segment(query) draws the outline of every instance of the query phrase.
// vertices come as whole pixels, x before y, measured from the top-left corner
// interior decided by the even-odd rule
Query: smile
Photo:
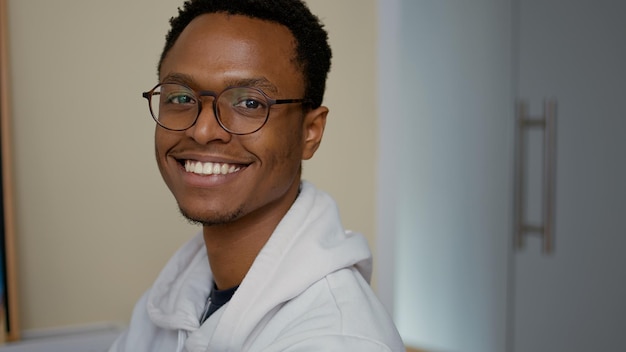
[[[202,175],[224,175],[234,173],[240,170],[242,166],[224,163],[203,162],[191,160],[185,160],[184,166],[186,171],[192,173]]]

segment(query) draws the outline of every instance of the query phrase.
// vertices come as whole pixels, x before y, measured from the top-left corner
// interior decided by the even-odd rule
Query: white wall
[[[197,230],[180,217],[174,201],[160,179],[153,157],[153,124],[140,93],[150,88],[156,81],[155,68],[170,18],[182,1],[123,0],[97,1],[71,0],[8,0],[12,72],[13,134],[15,164],[19,292],[22,329],[30,329],[108,321],[127,321],[135,301],[150,284],[172,252]],[[347,227],[364,232],[371,241],[375,232],[374,199],[376,145],[375,60],[375,0],[309,0],[311,7],[327,25],[335,55],[326,101],[331,110],[324,142],[316,158],[305,164],[305,176],[337,197]]]
[[[511,95],[511,1],[491,0],[460,1],[452,0],[379,0],[378,5],[380,22],[379,75],[379,132],[380,150],[377,214],[378,218],[379,294],[393,313],[405,343],[438,351],[481,352],[501,352],[505,350],[506,320],[507,259],[510,229],[511,131],[512,124]]]

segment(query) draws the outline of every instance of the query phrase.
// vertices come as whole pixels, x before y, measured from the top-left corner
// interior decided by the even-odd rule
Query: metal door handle
[[[523,248],[525,235],[539,235],[542,240],[542,251],[546,254],[552,253],[554,249],[554,229],[556,153],[556,122],[557,104],[555,100],[545,100],[543,106],[543,116],[536,118],[530,117],[528,113],[528,104],[523,101],[517,102],[516,107],[515,157],[514,226],[514,244],[516,249]],[[525,131],[530,128],[540,128],[544,130],[543,151],[543,175],[542,218],[543,224],[537,225],[530,225],[525,223],[525,191],[524,186],[525,162]]]

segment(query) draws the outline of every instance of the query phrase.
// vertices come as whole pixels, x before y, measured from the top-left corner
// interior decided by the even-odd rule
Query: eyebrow
[[[269,80],[263,76],[258,77],[225,79],[225,84],[226,88],[233,87],[252,87],[260,89],[265,92],[277,94],[279,89]],[[198,85],[194,83],[197,81],[190,75],[183,73],[171,73],[163,78],[162,83],[174,83],[183,84],[193,88]]]
[[[240,86],[252,87],[260,89],[265,92],[278,93],[277,87],[270,81],[266,77],[260,76],[262,77],[257,77],[238,79],[230,79],[226,80],[227,87],[242,87]]]
[[[180,73],[170,73],[161,80],[161,83],[176,83],[191,86],[194,81],[193,77],[191,75]]]

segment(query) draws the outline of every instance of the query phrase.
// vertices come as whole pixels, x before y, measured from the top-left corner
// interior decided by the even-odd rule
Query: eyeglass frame
[[[275,105],[295,103],[312,104],[311,100],[306,98],[292,99],[275,99],[268,97],[264,91],[257,87],[245,86],[236,86],[228,87],[218,93],[208,90],[194,90],[185,84],[173,82],[160,82],[150,90],[142,93],[142,97],[146,99],[148,103],[150,114],[155,122],[161,127],[171,131],[182,132],[194,126],[197,122],[203,108],[202,97],[210,96],[214,98],[212,102],[214,116],[220,127],[230,134],[239,135],[246,135],[254,133],[258,131],[265,126],[269,118],[271,106]],[[217,106],[217,102],[222,94],[233,89],[243,89],[241,88],[251,89],[260,93],[267,100],[267,112],[263,123],[253,131],[241,133],[232,131],[224,125],[219,116]],[[197,99],[198,103],[197,115],[188,127],[181,129],[175,129],[164,126],[154,114],[152,107],[151,100],[154,95],[154,91],[161,86],[166,84],[177,85],[187,89],[194,94]]]

